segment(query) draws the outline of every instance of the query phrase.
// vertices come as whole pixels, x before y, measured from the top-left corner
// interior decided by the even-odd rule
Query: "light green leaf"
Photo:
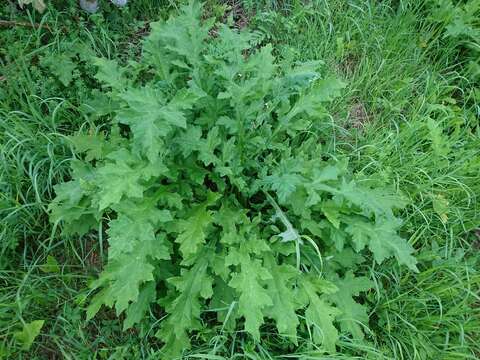
[[[92,63],[98,67],[97,75],[96,73],[95,78],[101,82],[115,90],[122,90],[126,87],[127,83],[125,76],[126,69],[120,67],[116,60],[110,60],[103,58],[94,58]]]
[[[264,184],[270,189],[276,192],[281,203],[285,203],[290,195],[294,193],[298,186],[302,185],[305,181],[304,177],[300,173],[302,169],[302,164],[294,159],[283,160],[278,168],[275,168],[271,175],[265,177],[262,182]]]
[[[24,323],[22,330],[14,333],[14,336],[17,341],[21,343],[22,350],[29,350],[31,347],[35,339],[39,334],[44,324],[44,320],[36,320],[29,323]]]
[[[180,249],[184,260],[188,260],[192,255],[196,254],[200,246],[206,242],[206,230],[213,220],[212,214],[213,212],[206,209],[210,203],[206,202],[202,204],[194,206],[188,215],[187,219],[178,220],[177,227],[179,234],[175,241],[180,244]]]
[[[451,145],[446,136],[443,132],[443,128],[441,122],[438,122],[429,117],[428,116],[427,125],[429,132],[429,137],[431,142],[431,146],[433,151],[435,155],[440,156],[447,156],[450,151]]]
[[[265,314],[269,317],[275,320],[279,334],[287,336],[289,340],[296,344],[297,342],[297,327],[299,324],[299,319],[295,312],[296,310],[295,306],[296,302],[293,287],[292,280],[299,276],[299,272],[294,267],[287,265],[277,265],[273,257],[269,256],[265,258],[265,267],[269,269],[272,278],[266,281],[268,293],[272,300],[273,305],[265,310]]]
[[[80,133],[70,137],[70,141],[71,140],[76,150],[80,153],[86,153],[85,161],[89,162],[93,160],[102,159],[105,154],[105,137],[103,133],[93,134],[82,134]]]
[[[136,165],[130,165],[133,163],[142,163],[124,148],[109,155],[109,158],[115,162],[109,162],[97,169],[95,182],[99,189],[97,202],[99,210],[103,210],[113,204],[117,203],[125,196],[129,198],[139,198],[143,197],[144,187],[140,183],[145,176],[142,171],[145,167]]]
[[[154,280],[153,274],[154,268],[151,264],[143,259],[139,260],[136,255],[141,254],[145,257],[141,248],[136,247],[131,253],[118,256],[114,259],[109,260],[108,264],[98,279],[92,284],[92,288],[104,287],[104,291],[99,292],[93,299],[87,311],[87,320],[93,317],[99,309],[99,305],[104,304],[110,307],[114,302],[117,315],[119,315],[133,302],[137,301],[139,294],[139,288],[144,283]]]
[[[362,340],[364,337],[363,328],[368,326],[368,322],[369,318],[367,312],[367,307],[355,301],[354,296],[358,296],[362,292],[366,291],[373,287],[373,282],[366,277],[355,277],[352,271],[348,271],[342,279],[337,276],[331,280],[338,286],[338,292],[331,294],[329,297],[342,313],[336,318],[342,331],[352,334],[354,340]]]
[[[367,217],[373,214],[378,217],[393,217],[393,209],[400,209],[405,207],[406,203],[404,199],[398,195],[386,189],[376,188],[377,189],[363,187],[358,185],[353,181],[343,181],[339,189],[338,194],[345,198],[348,201],[362,209]]]
[[[341,94],[340,92],[346,85],[338,79],[334,78],[321,80],[316,83],[311,90],[301,95],[299,99],[290,111],[282,121],[287,122],[297,115],[302,113],[306,113],[310,116],[317,116],[322,115],[325,111],[324,104],[330,101]]]
[[[56,259],[52,255],[48,255],[45,263],[44,264],[40,266],[40,270],[46,273],[59,273],[60,271],[60,267]]]
[[[158,45],[161,44],[163,51],[172,54],[162,54],[163,61],[173,61],[182,68],[189,67],[189,65],[198,66],[201,60],[201,53],[204,48],[204,40],[208,37],[210,28],[214,24],[210,21],[201,22],[201,7],[200,2],[194,1],[190,1],[188,5],[182,6],[180,14],[171,18],[166,22],[161,22],[153,23],[151,33],[147,39],[145,47],[149,54],[158,56]]]
[[[313,328],[313,339],[315,343],[323,345],[328,352],[333,353],[336,351],[336,343],[339,337],[338,331],[333,323],[336,317],[339,316],[341,312],[336,308],[330,305],[322,298],[317,294],[323,290],[324,290],[322,286],[318,286],[318,283],[312,282],[307,279],[303,279],[302,285],[308,299],[308,306],[305,312],[305,318],[308,326]],[[332,290],[327,289],[329,293]]]
[[[199,150],[202,143],[201,139],[202,135],[202,131],[200,127],[193,126],[189,126],[178,138],[177,142],[181,150],[183,157],[186,158],[195,151]]]
[[[62,222],[64,234],[77,234],[82,235],[96,226],[98,222],[94,215],[95,211],[90,210],[90,201],[84,197],[88,194],[82,187],[80,180],[73,180],[54,186],[56,197],[48,206],[50,214],[50,220],[55,223]]]
[[[203,162],[205,166],[209,166],[211,164],[216,164],[220,161],[215,154],[215,149],[222,143],[221,138],[219,135],[219,127],[214,127],[208,132],[206,140],[201,139],[198,146],[199,154],[198,158]]]
[[[215,285],[210,305],[210,309],[217,312],[217,318],[219,322],[223,323],[223,326],[230,330],[234,330],[236,323],[236,319],[238,316],[238,307],[236,301],[236,293],[234,289],[229,286],[220,276],[215,279]]]
[[[165,357],[170,359],[180,355],[182,351],[190,348],[190,342],[188,332],[200,328],[201,303],[200,298],[206,299],[212,297],[212,285],[213,279],[209,276],[207,271],[209,256],[204,253],[197,258],[194,266],[188,270],[183,270],[181,276],[175,277],[168,280],[177,290],[177,294],[173,300],[168,302],[166,310],[169,315],[167,319],[162,322],[161,328],[156,334],[165,344],[162,349]]]
[[[72,61],[72,57],[64,53],[59,54],[53,54],[41,60],[41,64],[49,69],[58,79],[64,86],[68,86],[71,82],[73,78],[74,72],[77,66],[75,62]]]
[[[244,316],[245,320],[245,330],[251,334],[255,340],[260,341],[260,336],[259,327],[264,323],[263,319],[267,308],[273,305],[272,300],[268,292],[264,287],[260,285],[260,281],[272,279],[272,275],[264,268],[259,260],[251,259],[249,255],[241,253],[238,260],[240,264],[241,271],[234,273],[228,285],[235,289],[239,295],[239,315]]]
[[[140,322],[144,318],[145,314],[150,308],[150,304],[156,300],[156,286],[154,281],[149,282],[143,286],[136,301],[131,304],[128,308],[126,312],[126,317],[122,327],[124,331],[130,328],[135,324]]]
[[[139,290],[142,284],[153,280],[154,260],[168,260],[170,256],[170,251],[164,234],[155,231],[155,227],[166,219],[163,211],[155,207],[149,202],[145,201],[138,203],[128,201],[113,207],[118,213],[117,218],[110,221],[107,233],[109,237],[109,262],[100,276],[92,285],[93,290],[103,286],[103,290],[96,295],[89,306],[87,319],[93,317],[103,304],[110,307],[114,305],[118,315],[130,306],[139,307],[144,301],[139,299]]]
[[[361,250],[366,246],[371,250],[377,263],[379,264],[389,257],[395,256],[398,262],[407,266],[412,270],[418,271],[416,266],[417,260],[411,255],[414,250],[405,239],[401,238],[396,232],[401,223],[398,219],[391,218],[389,219],[379,219],[373,224],[360,218],[352,218],[348,220],[348,225],[345,231],[352,236],[354,247],[357,252]]]

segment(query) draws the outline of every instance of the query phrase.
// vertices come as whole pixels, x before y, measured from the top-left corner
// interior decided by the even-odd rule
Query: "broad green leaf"
[[[373,214],[378,217],[393,217],[393,209],[400,209],[406,206],[405,200],[396,194],[385,189],[373,189],[360,186],[353,181],[343,181],[337,193],[356,206],[363,210],[366,216]]]
[[[40,266],[40,270],[46,273],[59,273],[60,271],[60,267],[56,259],[52,255],[48,255],[45,263],[44,264]]]
[[[29,350],[31,347],[35,339],[39,334],[44,324],[44,320],[36,320],[29,323],[24,323],[22,330],[14,333],[14,336],[17,341],[21,343],[22,350]]]
[[[282,203],[286,202],[289,196],[295,191],[296,187],[303,183],[303,179],[301,175],[296,174],[292,173],[284,173],[282,174],[276,174],[266,177],[264,182],[274,191],[277,193],[280,202]]]
[[[345,87],[345,84],[339,80],[331,77],[330,79],[320,80],[313,86],[312,90],[302,94],[291,110],[282,121],[287,122],[297,115],[302,113],[306,113],[310,116],[316,116],[323,115],[325,103],[330,101],[339,95],[341,90]]]
[[[263,183],[270,189],[277,193],[279,201],[282,203],[286,202],[290,195],[294,193],[297,187],[303,184],[306,181],[300,173],[303,165],[294,159],[289,159],[282,162],[279,167],[274,170],[271,175],[264,177]]]
[[[447,156],[450,151],[450,144],[447,137],[443,133],[443,129],[442,124],[436,121],[429,117],[428,116],[427,125],[429,131],[429,135],[431,143],[432,149],[435,155],[442,157],[443,156]]]
[[[91,319],[99,309],[102,303],[110,307],[114,302],[117,315],[121,314],[131,303],[137,301],[139,294],[139,289],[142,284],[154,280],[153,273],[155,267],[145,260],[146,255],[139,244],[131,253],[123,254],[115,258],[110,260],[98,279],[90,286],[94,289],[104,286],[104,291],[99,292],[93,299],[87,311],[87,320]],[[137,254],[144,255],[139,260]]]
[[[135,324],[140,322],[144,318],[145,314],[149,309],[151,304],[156,300],[156,295],[155,282],[151,281],[144,285],[140,291],[138,297],[136,301],[130,305],[126,311],[126,316],[125,320],[123,324],[123,330],[126,330],[130,328]]]
[[[126,69],[119,67],[117,60],[110,60],[102,58],[93,58],[93,64],[97,66],[98,70],[95,76],[96,79],[115,90],[123,90],[127,85],[127,81],[125,75]]]
[[[92,318],[103,304],[110,306],[114,305],[118,315],[129,307],[131,303],[143,304],[143,299],[138,300],[140,285],[153,280],[154,260],[170,260],[170,251],[164,235],[156,232],[154,226],[173,219],[168,215],[166,216],[164,211],[160,210],[145,202],[138,204],[130,202],[121,206],[114,206],[115,210],[119,211],[117,218],[109,222],[109,228],[107,232],[109,236],[109,262],[97,281],[92,284],[92,288],[104,287],[104,290],[98,293],[90,305],[87,318]]]
[[[479,34],[479,31],[469,24],[465,23],[465,22],[461,17],[457,17],[455,20],[445,27],[446,31],[445,35],[447,36],[456,37],[465,36],[474,38],[478,38]]]
[[[210,309],[217,312],[217,318],[219,322],[223,323],[223,326],[230,330],[234,330],[236,323],[236,319],[238,316],[238,305],[236,302],[236,294],[235,290],[226,283],[220,276],[215,279],[215,285],[213,289],[213,293],[212,300],[210,304]]]
[[[299,273],[294,267],[287,265],[277,265],[273,257],[269,256],[265,258],[265,267],[269,269],[272,278],[266,281],[268,293],[272,300],[273,305],[266,309],[265,315],[275,320],[279,334],[287,336],[289,340],[296,344],[297,342],[297,328],[299,321],[296,311],[295,304],[296,304],[294,286],[292,280],[298,277]]]
[[[207,227],[213,222],[212,211],[207,210],[207,204],[203,204],[197,205],[191,210],[187,219],[178,220],[177,226],[179,231],[179,234],[175,241],[180,244],[180,250],[184,260],[189,259],[192,255],[196,254],[201,245],[205,244]]]
[[[141,171],[144,167],[130,164],[140,161],[125,149],[122,149],[108,156],[113,162],[109,162],[98,168],[95,183],[99,188],[97,201],[99,210],[103,210],[108,207],[119,202],[124,196],[130,198],[141,198],[145,189],[141,184],[141,180],[145,178],[145,174]]]
[[[404,264],[414,271],[418,271],[416,266],[417,260],[411,255],[414,250],[405,239],[401,238],[396,232],[401,223],[398,219],[391,218],[389,219],[379,219],[373,224],[362,219],[353,217],[347,221],[349,225],[346,228],[346,232],[352,236],[354,247],[357,252],[367,246],[373,254],[375,259],[378,264],[382,263],[387,258],[394,256],[400,264]]]
[[[336,229],[340,229],[341,217],[340,212],[341,208],[336,204],[332,201],[324,201],[321,207],[322,212],[329,221]],[[340,251],[342,247],[339,247]]]
[[[183,6],[179,15],[171,18],[165,22],[157,22],[151,24],[152,31],[148,37],[144,48],[153,59],[152,62],[158,65],[166,78],[168,66],[161,63],[164,61],[169,61],[173,64],[183,69],[188,69],[192,66],[199,66],[201,59],[201,54],[205,46],[204,41],[208,36],[209,31],[212,25],[212,21],[201,22],[201,6],[199,2],[191,1],[189,5]]]
[[[161,328],[156,334],[165,344],[163,348],[164,356],[170,356],[170,358],[180,355],[182,351],[190,347],[190,342],[188,332],[200,328],[201,303],[199,298],[208,299],[212,296],[212,284],[213,280],[210,276],[207,271],[209,256],[202,253],[196,260],[195,264],[191,269],[182,271],[181,276],[175,277],[168,280],[175,288],[178,295],[167,305],[166,310],[169,315],[167,319],[162,322]]]
[[[171,132],[174,127],[186,128],[186,119],[184,111],[191,108],[195,99],[195,95],[184,92],[184,94],[180,94],[169,102],[165,102],[165,95],[161,92],[152,87],[145,87],[136,89],[130,89],[122,93],[120,97],[126,102],[127,106],[121,110],[117,112],[117,117],[120,123],[129,125],[132,131],[134,138],[134,146],[140,153],[145,155],[152,163],[156,161],[164,150],[164,138]]]
[[[109,236],[109,259],[114,259],[123,254],[127,254],[131,253],[136,249],[143,250],[131,256],[137,255],[137,260],[146,262],[148,257],[155,259],[169,259],[169,248],[166,246],[164,236],[160,233],[156,231],[156,227],[160,224],[174,220],[168,210],[160,210],[151,203],[146,201],[138,202],[125,201],[121,204],[113,206],[118,214],[116,219],[110,221],[107,233]]]
[[[215,154],[215,150],[221,143],[219,135],[219,127],[214,127],[209,131],[205,140],[201,139],[198,146],[199,152],[199,159],[203,162],[205,166],[209,166],[211,164],[217,164],[219,160]]]
[[[98,160],[103,158],[105,154],[105,137],[103,133],[99,133],[97,134],[76,134],[75,136],[71,136],[70,139],[74,145],[75,149],[80,153],[86,153],[85,160],[88,162],[94,160]]]
[[[312,328],[313,332],[313,340],[317,343],[323,345],[328,352],[333,353],[336,351],[336,343],[339,337],[338,331],[333,323],[336,317],[337,317],[342,313],[338,309],[328,304],[323,298],[319,296],[319,293],[327,291],[328,292],[332,292],[332,290],[318,285],[318,283],[309,281],[307,278],[302,281],[302,286],[308,298],[308,305],[304,315],[308,326]]]
[[[69,86],[72,80],[77,66],[70,56],[64,53],[62,54],[53,54],[41,60],[42,65],[47,67],[58,79],[64,86]]]
[[[50,220],[55,223],[62,222],[63,226],[63,233],[68,234],[77,234],[82,235],[96,226],[98,222],[94,215],[97,212],[90,208],[90,200],[86,199],[87,192],[82,188],[80,180],[71,180],[71,181],[55,185],[56,198],[50,203],[48,208],[50,212]]]
[[[222,243],[230,245],[242,242],[244,237],[240,232],[240,228],[242,228],[242,225],[249,223],[249,219],[246,215],[246,211],[242,210],[230,203],[231,202],[226,201],[219,210],[215,213],[214,222],[218,225],[222,227],[222,232],[220,236],[220,240]]]
[[[338,291],[330,295],[329,298],[338,308],[342,313],[336,317],[342,331],[352,334],[354,340],[362,340],[364,336],[363,328],[368,327],[368,322],[369,318],[367,312],[367,307],[355,301],[354,296],[359,296],[361,291],[362,292],[366,291],[373,287],[373,282],[369,279],[365,277],[355,277],[352,271],[348,271],[342,279],[336,277],[331,280],[338,286]]]
[[[266,309],[274,304],[273,303],[268,291],[260,284],[260,281],[265,281],[273,278],[267,269],[263,267],[260,260],[253,259],[247,254],[239,254],[238,260],[240,264],[240,271],[233,274],[229,286],[235,289],[239,295],[239,315],[245,317],[245,330],[252,335],[253,338],[258,341],[260,340],[260,334],[259,329],[263,322]]]
[[[152,224],[145,219],[139,218],[133,218],[124,214],[119,214],[117,219],[110,221],[108,230],[110,250],[109,251],[109,259],[114,259],[123,254],[132,253],[137,247],[144,247],[144,254],[156,259],[169,259],[169,251],[164,242],[161,235],[156,233]]]
[[[190,126],[179,136],[177,141],[182,153],[183,157],[186,158],[191,155],[195,151],[199,151],[202,142],[201,139],[202,135],[202,131],[200,127]]]
[[[107,232],[109,236],[109,258],[114,259],[123,253],[131,253],[136,246],[140,243],[149,243],[155,241],[155,231],[152,225],[148,222],[133,218],[133,219],[124,214],[119,214],[117,218],[109,222],[109,228]]]

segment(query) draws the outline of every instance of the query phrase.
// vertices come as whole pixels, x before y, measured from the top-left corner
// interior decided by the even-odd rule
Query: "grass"
[[[273,43],[277,54],[300,60],[311,59],[324,60],[324,72],[341,77],[348,84],[344,93],[331,109],[332,123],[324,150],[337,156],[346,155],[359,176],[382,183],[393,183],[410,203],[403,213],[403,233],[416,248],[420,271],[416,275],[389,263],[380,267],[368,262],[363,270],[375,280],[376,290],[363,300],[372,304],[368,342],[361,346],[344,339],[336,356],[322,355],[304,338],[298,349],[288,348],[281,338],[272,334],[257,345],[241,334],[228,334],[216,328],[196,335],[189,359],[262,359],[285,358],[310,359],[433,359],[477,359],[480,355],[480,283],[478,251],[480,240],[475,232],[480,222],[477,195],[480,191],[479,83],[469,70],[476,53],[463,43],[474,41],[445,36],[446,23],[431,20],[434,11],[428,2],[406,1],[355,1],[323,0],[307,6],[299,1],[266,2],[255,7],[245,4],[250,26],[262,33],[266,41]],[[122,332],[121,321],[106,311],[93,321],[85,322],[84,307],[88,284],[102,266],[103,252],[102,239],[94,234],[80,238],[63,238],[49,221],[45,210],[54,193],[53,186],[67,176],[68,161],[72,156],[66,135],[92,123],[101,127],[103,117],[88,113],[88,103],[95,99],[97,87],[88,58],[93,54],[126,60],[138,55],[138,46],[150,22],[176,11],[178,4],[172,1],[135,0],[127,9],[117,9],[105,3],[102,13],[90,17],[79,12],[74,1],[52,3],[43,16],[30,10],[18,11],[8,4],[0,6],[0,17],[7,20],[49,24],[50,30],[15,26],[0,30],[1,85],[0,104],[0,358],[39,359],[51,358],[158,359],[160,346],[151,335],[161,316],[154,314],[137,330]],[[24,324],[37,319],[45,319],[45,324],[30,350],[24,352],[14,335]],[[45,272],[42,267],[49,255],[56,259],[60,268]],[[218,5],[210,0],[207,5],[216,10]]]

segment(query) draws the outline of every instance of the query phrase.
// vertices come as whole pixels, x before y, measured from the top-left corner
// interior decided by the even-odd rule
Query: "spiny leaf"
[[[88,162],[94,160],[98,160],[103,158],[105,154],[105,137],[103,133],[97,134],[77,134],[74,136],[69,137],[78,153],[86,153],[85,160]]]
[[[206,242],[206,231],[208,226],[213,222],[212,212],[206,208],[211,204],[208,201],[202,204],[194,206],[190,211],[187,219],[178,220],[177,227],[179,234],[175,241],[180,244],[180,249],[184,260],[188,260],[193,255],[197,253],[199,247]]]
[[[139,183],[145,176],[141,170],[142,166],[131,165],[139,161],[126,149],[121,149],[114,153],[109,155],[109,159],[113,160],[113,162],[109,162],[98,168],[95,181],[96,184],[99,188],[97,201],[99,210],[102,210],[113,204],[117,203],[125,196],[132,198],[142,198],[145,187]]]
[[[406,204],[404,199],[391,191],[380,189],[373,189],[360,186],[354,181],[343,181],[339,189],[338,194],[340,195],[350,202],[363,210],[366,216],[373,214],[377,216],[389,217],[393,217],[393,209],[402,209]]]
[[[324,110],[324,103],[331,101],[335,97],[339,95],[341,89],[345,88],[345,84],[339,80],[334,78],[319,81],[315,84],[312,90],[301,95],[298,101],[282,121],[287,122],[297,115],[303,113],[305,113],[311,116],[316,116],[321,115]]]
[[[60,267],[56,259],[52,255],[48,255],[45,263],[44,264],[40,266],[40,270],[46,273],[59,273],[60,271]]]
[[[137,301],[141,284],[154,280],[153,274],[154,268],[151,264],[143,259],[139,262],[136,254],[142,254],[144,259],[146,255],[138,245],[129,253],[118,256],[114,259],[110,260],[98,279],[92,284],[92,288],[104,287],[104,291],[99,292],[92,301],[87,311],[87,320],[92,318],[100,308],[102,304],[110,306],[114,303],[117,315],[121,314],[131,303]]]
[[[236,323],[236,319],[238,316],[238,305],[236,302],[236,294],[235,290],[226,283],[221,277],[217,277],[215,281],[215,285],[213,293],[212,300],[210,304],[210,309],[217,312],[217,318],[227,329],[234,330]]]
[[[137,300],[131,304],[128,308],[126,312],[126,316],[125,320],[123,324],[123,330],[126,330],[130,328],[135,324],[140,322],[144,318],[145,314],[150,308],[150,304],[154,302],[156,299],[155,281],[151,281],[144,285],[140,291]]]
[[[217,157],[214,153],[216,147],[220,145],[221,141],[219,135],[219,128],[214,126],[209,132],[206,139],[200,141],[198,145],[199,155],[199,159],[203,162],[205,166],[209,166],[211,164],[215,164],[219,161]]]
[[[98,221],[94,215],[97,212],[92,210],[89,205],[91,201],[86,198],[87,192],[82,187],[80,180],[71,180],[71,181],[56,185],[55,188],[56,198],[49,204],[50,218],[51,222],[58,222],[62,221],[65,224],[62,230],[64,234],[75,234],[83,235],[89,230],[97,225]]]
[[[156,334],[165,344],[162,349],[165,355],[171,358],[179,355],[184,350],[190,347],[188,332],[199,328],[200,324],[201,304],[199,298],[209,299],[212,295],[212,285],[213,279],[208,275],[207,270],[209,257],[204,254],[198,257],[194,265],[191,269],[182,271],[181,276],[169,279],[169,282],[174,286],[177,291],[177,295],[165,309],[169,315],[167,319],[162,322],[161,328]]]
[[[190,1],[189,5],[183,6],[179,16],[172,17],[166,22],[151,23],[152,31],[147,39],[146,50],[154,56],[158,54],[159,49],[165,50],[172,55],[170,56],[163,54],[163,56],[174,61],[173,64],[182,68],[187,68],[191,65],[197,66],[201,59],[200,55],[204,47],[204,40],[208,37],[208,33],[212,25],[212,21],[206,21],[203,25],[201,22],[201,5],[195,1]]]
[[[114,89],[118,90],[122,90],[126,87],[127,83],[125,76],[126,69],[119,67],[117,60],[110,60],[102,58],[94,58],[92,63],[98,67],[98,69],[95,78],[106,85]]]
[[[272,300],[273,305],[266,310],[266,316],[274,319],[279,333],[288,337],[293,343],[297,344],[297,327],[299,324],[299,319],[295,312],[295,294],[292,285],[292,280],[299,276],[299,272],[294,267],[287,265],[277,265],[273,257],[271,255],[265,258],[265,267],[269,269],[272,278],[266,281],[267,286],[267,290]]]
[[[356,251],[359,251],[366,246],[371,250],[377,263],[381,263],[388,258],[394,256],[400,264],[404,264],[414,271],[418,271],[416,265],[417,261],[412,255],[413,249],[406,240],[397,235],[396,231],[401,223],[395,219],[379,219],[373,224],[359,218],[353,218],[348,221],[349,225],[346,227],[346,231],[352,235],[353,243]]]
[[[92,284],[92,288],[105,287],[104,291],[98,293],[88,309],[89,318],[95,315],[102,304],[109,306],[115,303],[117,314],[121,313],[132,303],[144,301],[138,300],[140,284],[154,280],[153,274],[154,268],[151,261],[163,259],[168,260],[170,256],[169,249],[166,244],[164,234],[156,233],[154,226],[165,221],[169,221],[172,217],[166,217],[164,212],[145,202],[138,204],[131,202],[114,208],[119,211],[117,219],[111,220],[109,224],[109,262],[97,281]]]
[[[74,76],[74,72],[77,68],[76,63],[72,61],[72,57],[64,53],[62,54],[53,54],[49,56],[41,59],[41,64],[49,69],[58,79],[64,86],[68,86],[71,82]]]
[[[304,279],[302,282],[302,286],[308,298],[308,306],[305,312],[306,323],[313,328],[313,339],[315,342],[324,346],[326,350],[332,353],[336,351],[336,343],[338,340],[338,331],[333,323],[336,317],[340,315],[341,312],[336,308],[330,305],[322,298],[318,294],[326,289],[317,282],[313,282],[308,279]],[[326,290],[330,292],[331,291],[328,287]]]
[[[146,218],[134,217],[124,214],[119,214],[117,219],[110,221],[108,230],[110,250],[109,251],[109,258],[113,259],[124,253],[132,253],[137,246],[143,246],[147,251],[144,253],[156,259],[169,259],[169,249],[164,245],[161,234],[156,234],[153,225]],[[158,211],[160,215],[163,212]]]
[[[180,93],[167,104],[164,99],[165,95],[161,92],[152,87],[146,86],[146,87],[135,89],[129,89],[119,96],[128,104],[124,109],[120,110],[117,115],[119,122],[129,125],[132,130],[135,148],[152,162],[156,161],[164,149],[163,138],[167,136],[174,127],[186,128],[186,119],[184,111],[191,108],[196,96],[188,92]]]
[[[260,336],[259,327],[263,324],[263,320],[266,308],[273,305],[272,300],[267,290],[260,285],[260,281],[272,279],[272,276],[266,268],[262,266],[261,261],[256,259],[252,259],[248,254],[242,253],[238,253],[238,259],[240,266],[240,271],[233,274],[232,279],[228,284],[240,294],[239,299],[239,314],[245,318],[245,330],[251,334],[255,340],[260,341]]]
[[[263,183],[276,192],[281,203],[285,203],[289,196],[295,191],[297,187],[306,181],[300,173],[303,165],[294,159],[283,160],[278,168],[275,169],[272,174],[264,178]]]
[[[353,296],[359,296],[361,291],[362,292],[366,291],[373,287],[373,282],[369,279],[365,277],[355,277],[352,271],[348,271],[341,280],[337,275],[332,280],[338,288],[337,292],[330,295],[329,297],[342,313],[336,317],[342,331],[352,334],[354,340],[362,340],[364,336],[362,325],[366,327],[369,319],[366,306],[360,304],[354,300]]]

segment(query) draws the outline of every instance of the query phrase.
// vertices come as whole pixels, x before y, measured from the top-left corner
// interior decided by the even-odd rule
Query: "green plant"
[[[57,197],[50,206],[52,222],[62,222],[64,234],[83,234],[103,224],[108,236],[108,263],[91,288],[95,293],[87,310],[87,318],[93,318],[103,305],[115,308],[117,316],[125,312],[124,330],[141,321],[156,302],[166,314],[156,334],[164,343],[164,356],[175,356],[190,346],[189,334],[217,321],[225,329],[242,329],[259,341],[264,322],[275,325],[279,334],[295,344],[299,330],[328,352],[334,352],[341,332],[355,341],[362,341],[368,322],[367,304],[361,304],[355,299],[374,285],[368,277],[355,275],[367,247],[378,264],[394,256],[398,262],[416,271],[413,249],[397,232],[401,222],[393,212],[406,204],[395,191],[368,180],[358,181],[348,169],[348,162],[328,155],[323,144],[330,134],[329,117],[326,105],[339,94],[345,84],[334,78],[322,79],[319,62],[294,63],[276,60],[269,45],[259,47],[259,38],[253,33],[236,31],[208,20],[201,22],[201,6],[191,2],[179,16],[152,25],[152,32],[145,41],[141,60],[122,67],[115,61],[97,58],[98,79],[103,85],[114,116],[108,132],[94,129],[71,138],[78,155],[72,163],[72,180],[56,187]]]
[[[433,34],[440,39],[439,44],[442,48],[447,41],[454,45],[458,58],[454,60],[462,66],[461,71],[466,73],[472,83],[478,82],[480,78],[480,63],[478,60],[480,53],[480,24],[479,20],[480,12],[480,1],[476,0],[469,0],[460,2],[456,2],[449,0],[430,0],[425,2],[425,6],[427,10],[427,24],[434,27]],[[433,44],[437,43],[436,38],[426,38],[425,40]]]

